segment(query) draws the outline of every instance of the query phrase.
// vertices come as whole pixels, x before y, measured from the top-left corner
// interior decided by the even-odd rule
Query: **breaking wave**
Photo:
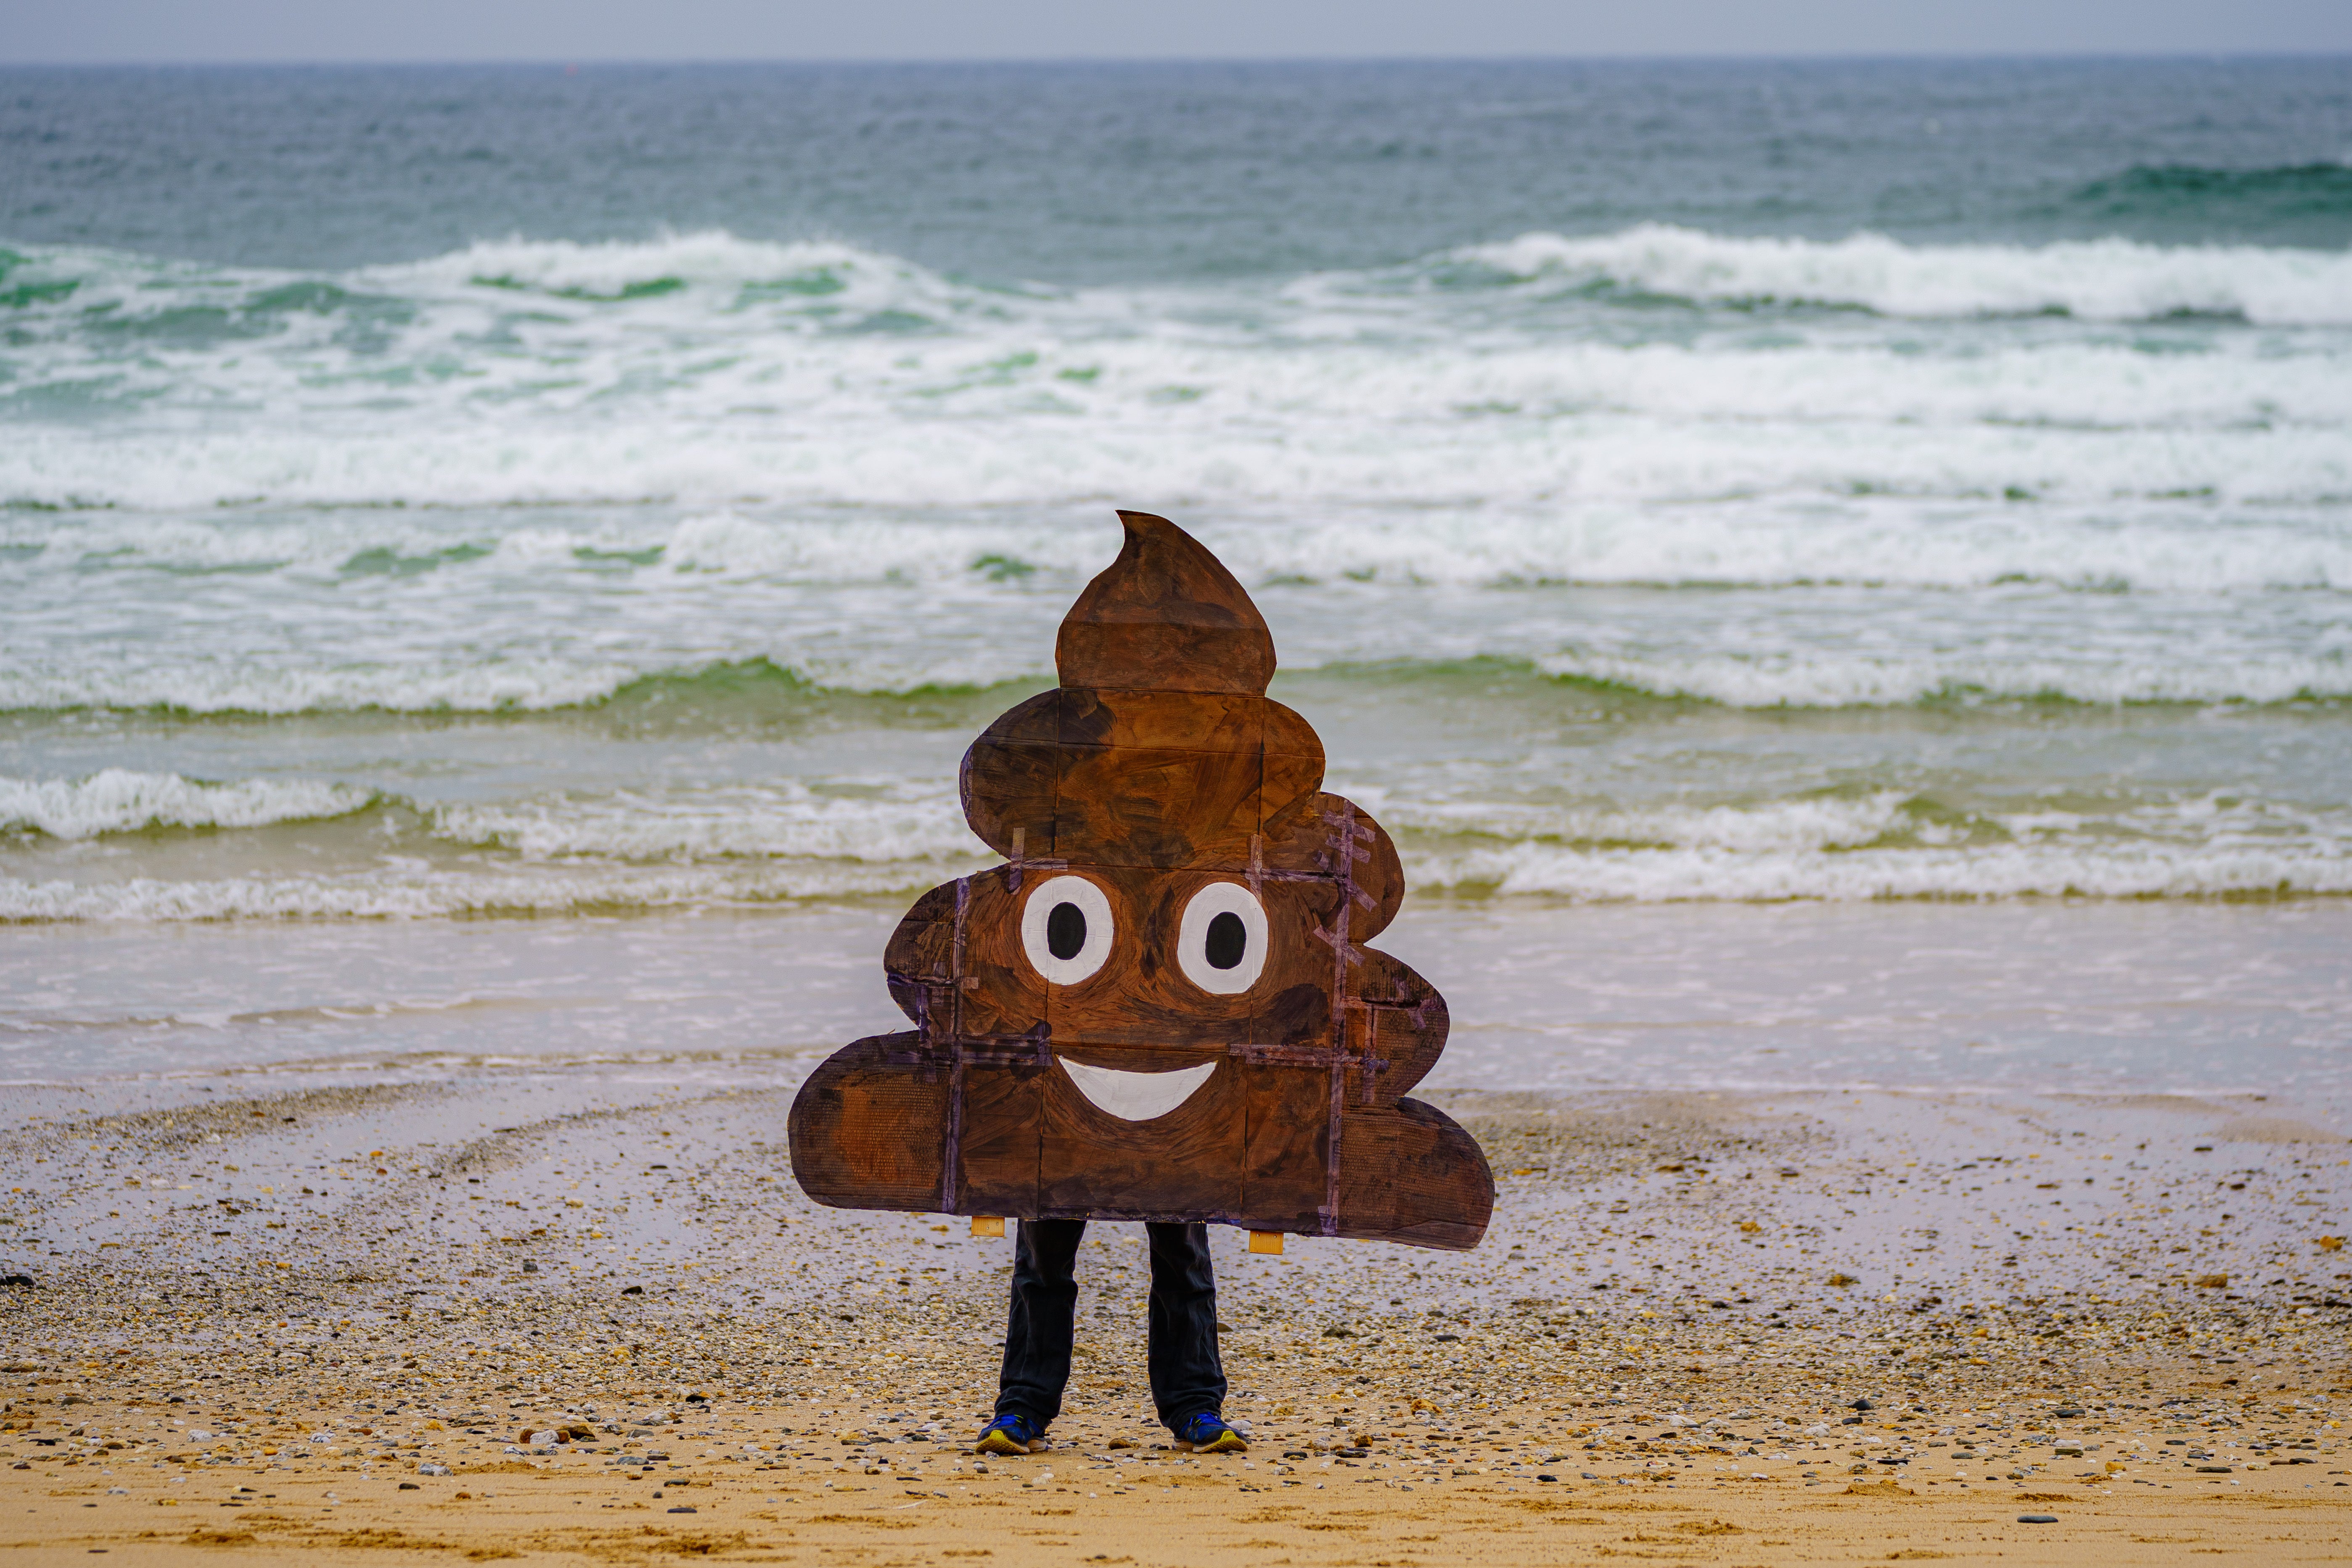
[[[304,850],[259,844],[235,875],[106,879],[28,874],[0,879],[0,920],[15,921],[416,918],[647,911],[909,895],[992,861],[965,827],[951,779],[576,791],[506,802],[428,805],[376,796],[390,819],[351,820],[349,795],[267,791],[156,777],[133,786],[102,775],[79,785],[33,785],[56,837],[142,830],[171,810],[189,826],[310,825]],[[2234,899],[2352,894],[2352,823],[2343,814],[2232,795],[2081,803],[2036,798],[1968,805],[1898,790],[1712,805],[1538,805],[1409,797],[1374,784],[1367,793],[1400,840],[1414,886],[1427,895],[1645,902],[2092,898]]]
[[[344,817],[364,810],[379,801],[376,792],[340,783],[257,779],[224,784],[190,780],[178,775],[109,768],[81,781],[37,781],[0,776],[0,836],[39,836],[67,841],[157,829],[239,829]]]
[[[855,795],[815,790],[795,780],[761,785],[708,786],[689,791],[625,790],[549,802],[444,806],[431,814],[436,837],[505,849],[527,860],[593,859],[695,862],[739,858],[788,858],[909,866],[931,880],[930,869],[986,853],[962,820],[952,785],[938,780],[916,786],[897,781],[866,784]]]
[[[433,803],[338,782],[254,780],[222,784],[110,768],[79,782],[0,778],[0,833],[66,842],[165,829],[225,830],[341,823],[373,808],[406,814],[418,842],[507,852],[520,861],[696,862],[768,858],[932,864],[968,859],[985,852],[962,822],[953,781],[778,779],[762,784],[565,791],[514,801]]]
[[[80,248],[0,250],[6,381],[0,384],[0,501],[19,507],[464,506],[739,502],[926,507],[1068,505],[1117,493],[1234,505],[1624,504],[1738,495],[1867,493],[2050,500],[2183,495],[2304,503],[2352,494],[2342,447],[2352,407],[2331,330],[2352,322],[2352,257],[2339,252],[2097,241],[2029,247],[1729,237],[1652,224],[1605,236],[1529,235],[1390,268],[1193,286],[1066,289],[981,283],[844,244],[765,244],[715,231],[639,242],[488,241],[436,259],[326,275],[223,268]],[[2120,336],[2096,322],[2254,322],[2287,338]],[[1908,321],[1979,322],[1967,341],[1920,340]],[[1709,331],[1659,319],[1662,300],[1708,312]],[[1799,312],[1754,340],[1756,310]]]
[[[503,662],[478,667],[278,670],[200,667],[0,677],[0,711],[25,714],[105,711],[224,719],[342,714],[596,715],[721,728],[730,722],[846,721],[901,725],[948,713],[976,725],[1053,679],[1045,659],[1009,655],[972,667],[796,668],[761,658],[645,670],[625,665],[579,667]],[[1823,652],[1760,656],[1573,649],[1528,658],[1484,656],[1471,647],[1461,659],[1287,660],[1289,674],[1368,689],[1455,677],[1476,666],[1516,686],[1528,675],[1565,693],[1582,692],[1617,700],[1782,710],[1938,710],[2011,706],[2340,705],[2352,700],[2352,655],[2336,650],[2253,658],[2067,657],[2047,649],[2001,657],[1964,648],[1936,658]],[[290,820],[361,809],[373,798],[367,791],[320,794],[329,786],[108,783],[85,800],[52,797],[63,785],[0,783],[1,832],[26,828],[74,837],[53,826],[120,808],[130,826],[252,826],[226,815],[215,824],[205,813],[289,809]]]
[[[2352,894],[2352,818],[2257,800],[2204,795],[2090,806],[2043,802],[1958,808],[1933,796],[1881,791],[1742,805],[1532,812],[1518,834],[1450,847],[1423,831],[1406,855],[1413,885],[1466,894],[1633,902],[2104,898],[2233,898]],[[1443,812],[1407,809],[1405,818],[1432,829],[1457,826]],[[1467,816],[1496,826],[1488,808],[1470,806]]]
[[[1654,298],[1739,307],[1799,306],[1857,309],[1888,316],[1918,319],[2061,314],[2090,321],[2142,321],[2185,316],[2223,317],[2272,325],[2352,324],[2352,254],[2248,246],[2161,247],[2121,239],[2060,242],[2040,247],[1993,245],[1918,246],[1868,233],[1832,242],[1722,237],[1664,225],[1644,225],[1615,234],[1584,238],[1541,233],[1458,252],[1458,262],[1514,284],[1633,291]]]
[[[1640,851],[1521,846],[1468,855],[1409,858],[1406,869],[1416,880],[1458,892],[1551,897],[1591,902],[1980,900],[2038,898],[2148,899],[2240,899],[2352,894],[2352,855],[2256,847],[2043,848],[2017,846],[1927,851],[1800,851],[1750,855],[1698,847]]]

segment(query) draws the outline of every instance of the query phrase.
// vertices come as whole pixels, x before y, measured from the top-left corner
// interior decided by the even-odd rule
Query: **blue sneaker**
[[[982,1432],[973,1447],[974,1453],[1020,1457],[1045,1448],[1041,1428],[1025,1416],[1014,1413],[996,1416]]]
[[[1243,1435],[1227,1425],[1215,1414],[1203,1412],[1190,1418],[1176,1431],[1175,1447],[1181,1451],[1210,1453],[1247,1452],[1248,1444]]]

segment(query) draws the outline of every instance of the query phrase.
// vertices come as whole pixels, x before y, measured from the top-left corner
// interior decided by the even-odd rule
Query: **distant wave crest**
[[[1736,237],[1654,224],[1597,237],[1537,233],[1386,268],[1213,283],[1066,289],[979,282],[842,243],[774,245],[713,231],[632,242],[486,241],[440,258],[319,276],[56,247],[0,253],[10,373],[0,385],[0,505],[19,509],[619,505],[1034,506],[1137,492],[1243,506],[1643,504],[1727,496],[1896,495],[1954,500],[2204,498],[2263,504],[2336,505],[2352,488],[2342,450],[2352,405],[2332,329],[2352,321],[2352,255],[2316,250],[2096,241],[2032,247]],[[2125,342],[2094,324],[2183,316],[2300,329],[2292,343]],[[1861,312],[1905,320],[2067,316],[2075,323],[1922,342],[1910,326],[1851,321]],[[1779,331],[1759,340],[1737,317],[1776,310]]]
[[[2352,324],[2352,254],[2246,246],[2159,247],[2117,238],[2034,246],[1915,246],[1871,233],[1831,242],[1774,237],[1731,237],[1654,223],[1597,237],[1536,233],[1457,253],[1459,261],[1481,265],[1513,281],[1587,287],[1604,285],[1705,303],[1856,308],[1895,317],[1936,318],[2063,314],[2094,321],[2144,321],[2187,315],[2232,317],[2263,324]]]
[[[2138,166],[2084,184],[2070,194],[2065,209],[2070,216],[2100,223],[2191,226],[2205,231],[2307,236],[2337,243],[2352,234],[2352,163],[2337,162],[2235,169],[2175,163]]]

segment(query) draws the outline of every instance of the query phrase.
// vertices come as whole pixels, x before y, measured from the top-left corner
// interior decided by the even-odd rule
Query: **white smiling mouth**
[[[1058,1056],[1056,1059],[1088,1101],[1109,1115],[1130,1121],[1147,1121],[1167,1114],[1184,1103],[1213,1073],[1217,1065],[1213,1061],[1185,1068],[1161,1072],[1133,1072],[1087,1066]]]

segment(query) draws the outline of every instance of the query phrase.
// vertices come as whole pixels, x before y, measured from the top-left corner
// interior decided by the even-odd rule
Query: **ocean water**
[[[1118,545],[1114,505],[1163,511],[1199,533],[1251,588],[1277,637],[1277,694],[1318,724],[1340,788],[1397,835],[1436,977],[1483,1044],[1448,1053],[1466,1082],[1646,1081],[1604,974],[1651,974],[1688,1074],[1745,1082],[1967,1081],[2017,1081],[2315,1084],[2352,1061],[2352,62],[0,71],[0,1074],[28,1076],[373,1056],[814,1047],[824,1027],[888,1027],[876,963],[890,915],[917,891],[986,861],[954,805],[955,761],[989,718],[1047,683],[1059,615]],[[1791,1012],[1764,1057],[1710,1034],[1820,990],[1874,940],[1870,1009]],[[2069,1003],[2069,944],[2153,995],[2214,971],[2239,977],[2115,1027],[2114,1001]],[[663,976],[560,1007],[534,951],[566,946]],[[1931,1028],[1901,998],[1989,994]]]

